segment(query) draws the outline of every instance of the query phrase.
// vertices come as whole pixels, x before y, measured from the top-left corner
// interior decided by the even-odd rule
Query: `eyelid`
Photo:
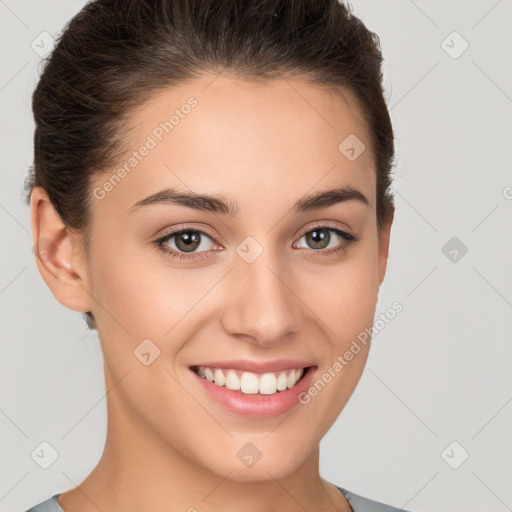
[[[200,259],[207,256],[212,252],[219,252],[215,250],[186,253],[182,253],[173,249],[167,249],[163,248],[164,242],[176,235],[188,231],[192,231],[200,233],[211,239],[214,244],[223,245],[216,241],[216,235],[211,234],[209,229],[197,228],[191,224],[184,223],[184,224],[175,226],[163,232],[153,243],[157,245],[160,249],[174,257],[181,259]],[[317,221],[312,225],[310,225],[302,231],[300,236],[294,240],[293,244],[297,243],[300,239],[315,229],[329,229],[337,232],[338,236],[344,239],[344,243],[338,248],[333,248],[326,250],[309,250],[315,253],[326,255],[332,253],[345,250],[352,244],[359,240],[359,235],[351,233],[351,230],[347,230],[332,221]]]
[[[217,240],[217,236],[212,233],[208,228],[198,228],[188,223],[184,223],[165,230],[159,235],[155,241],[161,240],[184,231],[196,231],[206,235],[214,241],[220,244]],[[300,238],[315,229],[322,228],[330,228],[339,230],[344,232],[348,235],[352,236],[356,239],[358,238],[356,234],[352,234],[350,229],[346,229],[331,221],[316,221],[298,233],[301,235],[295,235]]]
[[[316,221],[311,225],[310,225],[302,231],[300,237],[304,236],[306,234],[315,229],[324,228],[329,228],[341,231],[345,233],[350,236],[353,236],[355,240],[358,238],[357,235],[352,233],[352,230],[347,227],[340,227],[340,225],[335,223],[332,221]]]
[[[163,231],[157,237],[155,241],[161,240],[176,234],[186,231],[193,231],[201,233],[206,235],[210,238],[217,243],[217,237],[210,229],[201,227],[195,227],[194,225],[186,223],[182,223],[184,224],[179,224]]]

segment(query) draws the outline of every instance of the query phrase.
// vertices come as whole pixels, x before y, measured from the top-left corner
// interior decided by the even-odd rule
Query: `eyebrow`
[[[226,201],[223,197],[213,195],[184,192],[179,192],[172,188],[166,188],[147,197],[139,201],[132,206],[129,211],[130,213],[144,206],[158,204],[171,204],[190,207],[197,210],[222,214],[233,217],[237,217],[238,209],[237,204],[230,201]],[[366,197],[358,190],[349,186],[343,186],[338,188],[330,190],[317,192],[313,194],[307,195],[297,201],[292,208],[292,212],[297,213],[304,213],[310,211],[328,207],[340,203],[351,201],[357,201],[370,207],[370,204]]]

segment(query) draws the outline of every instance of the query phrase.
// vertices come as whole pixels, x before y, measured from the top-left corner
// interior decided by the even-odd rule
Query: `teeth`
[[[288,378],[285,372],[281,372],[278,377],[277,380],[277,389],[281,391],[287,389],[288,383]]]
[[[216,369],[214,373],[214,380],[217,385],[222,386],[225,384],[225,378],[224,374],[221,369]]]
[[[287,381],[288,388],[292,387],[295,383],[297,381],[296,374],[294,370],[292,370],[288,376],[288,383]]]
[[[276,376],[272,373],[267,373],[262,375],[259,382],[259,392],[262,394],[274,394],[278,388],[276,384],[277,382]]]
[[[259,385],[258,378],[255,373],[245,372],[242,375],[240,380],[241,384],[241,389],[242,393],[249,394],[254,394],[258,393],[259,389]]]
[[[293,369],[274,373],[257,374],[250,372],[243,372],[231,369],[225,370],[217,368],[211,368],[198,366],[196,372],[198,375],[221,387],[224,386],[229,389],[239,391],[244,394],[258,394],[271,395],[289,388],[293,387],[304,373],[304,368]]]
[[[237,391],[241,389],[241,384],[240,379],[233,370],[228,370],[227,373],[226,377],[225,386],[229,389]],[[217,384],[216,381],[215,384]]]

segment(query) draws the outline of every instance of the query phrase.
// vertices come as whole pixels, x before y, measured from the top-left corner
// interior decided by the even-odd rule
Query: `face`
[[[361,344],[349,361],[345,356],[360,333],[372,326],[379,286],[385,271],[387,241],[379,238],[376,220],[376,179],[369,135],[362,119],[346,98],[305,82],[277,80],[260,86],[219,75],[163,91],[139,107],[130,124],[126,158],[108,173],[96,176],[92,185],[92,247],[88,264],[90,307],[97,324],[105,360],[107,390],[118,383],[109,397],[109,420],[151,433],[163,447],[211,471],[239,481],[285,477],[305,462],[345,406],[363,371],[370,344]],[[223,378],[212,363],[217,365],[226,379],[232,366],[228,387],[221,387],[192,371],[199,366],[210,367],[221,383]],[[295,386],[288,378],[293,367],[307,368]],[[235,390],[238,377],[247,393]],[[272,393],[282,383],[290,389]]]

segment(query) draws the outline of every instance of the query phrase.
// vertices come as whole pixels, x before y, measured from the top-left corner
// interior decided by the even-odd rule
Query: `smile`
[[[299,396],[307,390],[317,373],[317,366],[300,366],[296,364],[290,367],[277,362],[273,365],[267,364],[263,373],[261,366],[248,364],[236,364],[246,368],[229,368],[227,364],[223,364],[223,369],[213,365],[207,366],[197,365],[189,367],[190,373],[197,384],[202,394],[212,403],[217,404],[223,409],[238,416],[242,416],[254,419],[273,417],[283,414],[300,405]],[[248,366],[253,366],[258,372],[248,371]]]
[[[199,376],[211,382],[220,387],[225,387],[229,390],[238,391],[243,394],[253,394],[272,395],[290,388],[294,387],[302,377],[307,368],[294,368],[278,372],[272,372],[260,374],[234,369],[225,369],[197,366],[192,368]]]

